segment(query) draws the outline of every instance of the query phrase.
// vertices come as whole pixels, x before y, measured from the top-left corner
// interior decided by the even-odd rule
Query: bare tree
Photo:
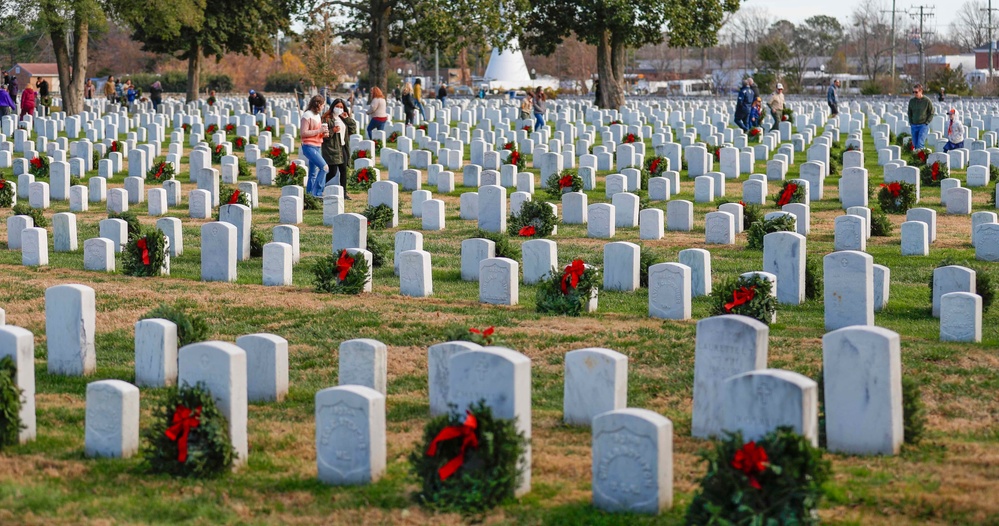
[[[775,21],[774,17],[768,9],[757,6],[751,6],[739,10],[726,25],[719,37],[719,42],[732,42],[734,46],[738,48],[734,54],[735,62],[743,61],[744,67],[749,68],[757,65],[758,48],[761,40],[768,36],[768,31]]]
[[[856,56],[863,74],[867,75],[870,81],[875,81],[880,74],[887,72],[890,63],[891,47],[891,30],[890,15],[881,3],[875,0],[866,0],[855,8],[851,15],[850,20],[853,25],[851,35],[854,42]]]
[[[950,35],[952,40],[964,50],[973,49],[986,43],[989,39],[987,8],[987,2],[983,0],[966,0],[957,11],[955,20],[950,24]],[[995,33],[995,21],[992,28]]]

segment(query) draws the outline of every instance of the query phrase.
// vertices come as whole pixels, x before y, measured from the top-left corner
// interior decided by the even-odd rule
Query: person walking
[[[40,77],[36,82],[35,86],[37,87],[38,100],[36,104],[38,106],[39,116],[47,116],[48,112],[48,108],[51,103],[51,99],[49,97],[49,83],[44,78]]]
[[[774,122],[771,130],[779,129],[779,127],[782,117],[785,102],[782,83],[777,83],[776,87],[776,91],[771,97],[768,104],[771,114],[774,119]]]
[[[416,106],[419,111],[421,115],[421,120],[426,122],[426,114],[424,106],[422,102],[422,83],[421,78],[417,77],[413,84],[413,93],[415,101]]]
[[[531,117],[531,113],[533,109],[533,97],[531,93],[527,93],[521,101],[520,108],[520,112],[519,117],[521,121],[529,121]]]
[[[124,102],[125,100],[124,86],[120,79],[116,79],[115,84],[115,94],[116,102],[120,104]]]
[[[151,85],[150,90],[150,99],[153,105],[154,112],[157,112],[159,108],[162,103],[162,95],[163,91],[162,86],[160,81],[156,81]]]
[[[747,120],[747,125],[749,129],[751,129],[759,126],[762,118],[762,101],[758,96],[753,102]]]
[[[376,86],[371,88],[371,92],[369,104],[369,109],[367,110],[370,120],[366,128],[367,136],[371,140],[373,130],[383,130],[388,120],[387,107],[387,102],[381,89]]]
[[[109,76],[103,87],[103,93],[106,98],[112,103],[116,102],[115,95],[115,80],[113,76]]]
[[[546,96],[539,85],[534,92],[533,101],[533,111],[535,119],[535,131],[541,130],[546,124],[545,120],[546,104]]]
[[[322,146],[324,138],[330,131],[322,124],[322,113],[325,103],[321,96],[317,95],[311,98],[301,119],[300,126],[302,142],[302,152],[308,161],[309,167],[308,177],[305,190],[315,197],[321,197],[329,167],[322,155]]]
[[[127,80],[125,88],[125,95],[129,109],[132,109],[135,100],[137,96],[137,91],[133,85],[131,80]]]
[[[446,107],[447,103],[447,96],[448,94],[446,84],[442,83],[439,87],[437,91],[437,96],[438,100],[440,100],[442,108]]]
[[[95,94],[95,87],[94,83],[92,79],[88,79],[85,85],[85,98],[89,100],[94,98]]]
[[[964,127],[959,118],[956,109],[951,108],[948,113],[949,119],[947,129],[947,138],[948,142],[943,146],[943,152],[946,153],[955,149],[964,148],[965,131]]]
[[[12,114],[16,111],[16,106],[12,98],[7,90],[7,85],[0,87],[0,117]]]
[[[934,111],[931,100],[923,95],[923,86],[920,84],[916,84],[912,92],[914,96],[909,100],[907,113],[910,126],[912,144],[915,149],[923,149],[929,125],[934,115]]]
[[[415,99],[413,95],[413,86],[408,82],[403,85],[401,99],[404,107],[405,119],[405,125],[412,125],[414,122],[414,117],[417,110]]]
[[[737,126],[744,131],[748,131],[749,127],[748,123],[748,119],[752,104],[755,99],[751,85],[751,78],[746,78],[743,82],[743,86],[739,91],[737,97],[734,120]]]
[[[945,102],[945,88],[941,86],[938,96],[938,102],[942,103]]]
[[[840,80],[834,80],[829,87],[827,91],[827,102],[831,112],[830,117],[838,116],[838,102],[837,93],[840,86]]]
[[[303,109],[305,93],[304,78],[300,78],[294,85],[293,90],[297,100],[299,109]]]
[[[20,108],[19,121],[24,119],[24,115],[32,115],[35,109],[36,103],[36,93],[32,88],[30,84],[28,84],[21,94],[20,103]]]
[[[322,156],[330,168],[326,178],[326,184],[339,174],[339,183],[342,187],[344,199],[349,200],[351,199],[347,192],[348,163],[350,158],[348,137],[357,132],[357,122],[350,116],[347,104],[344,100],[337,98],[332,103],[329,110],[323,115],[323,122],[329,131],[328,135],[323,139],[322,148]]]

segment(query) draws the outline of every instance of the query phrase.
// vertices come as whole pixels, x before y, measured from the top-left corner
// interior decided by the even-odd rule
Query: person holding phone
[[[348,144],[348,137],[357,133],[357,123],[351,116],[347,105],[343,99],[338,98],[333,101],[328,111],[323,115],[323,123],[327,126],[329,133],[324,139],[322,145],[322,156],[331,169],[326,176],[326,183],[330,182],[335,176],[339,175],[339,183],[342,187],[344,199],[351,200],[347,192],[348,163],[350,158]]]

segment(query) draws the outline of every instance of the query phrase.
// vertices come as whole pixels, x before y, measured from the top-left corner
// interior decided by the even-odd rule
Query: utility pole
[[[994,64],[993,53],[994,46],[993,33],[992,14],[994,10],[992,7],[992,0],[988,1],[988,8],[984,10],[987,11],[989,48],[988,51],[988,76],[990,83],[993,76],[993,68]]]
[[[925,19],[933,16],[932,11],[933,7],[920,5],[921,6],[912,6],[912,9],[918,9],[918,15],[914,12],[909,14],[914,17],[918,16],[919,20],[919,27],[918,44],[920,68],[920,80],[924,85],[926,81],[925,62],[925,44],[924,21]]]
[[[896,69],[896,0],[892,0],[892,8],[890,12],[892,17],[891,24],[891,60],[890,64],[892,81],[892,91],[895,91]],[[887,12],[886,10],[881,12]]]

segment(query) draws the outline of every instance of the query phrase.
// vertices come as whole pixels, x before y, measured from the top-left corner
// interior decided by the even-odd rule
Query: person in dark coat
[[[340,184],[343,188],[344,199],[351,199],[347,193],[348,164],[350,160],[349,147],[349,137],[357,132],[357,122],[351,117],[347,104],[343,99],[337,98],[333,102],[327,112],[323,115],[322,120],[329,130],[329,135],[324,138],[322,146],[322,155],[330,168],[326,178],[327,184],[338,175]]]

